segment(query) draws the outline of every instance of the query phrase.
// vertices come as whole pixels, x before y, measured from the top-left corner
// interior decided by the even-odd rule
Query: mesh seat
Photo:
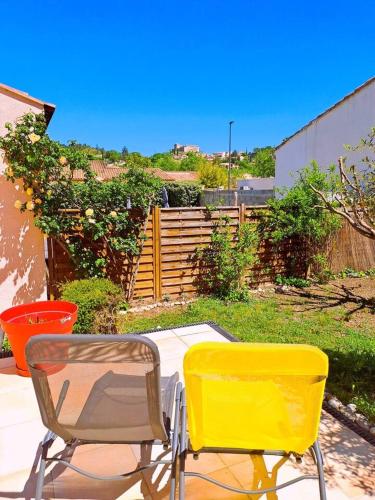
[[[156,439],[167,441],[168,437],[165,422],[167,416],[162,406],[160,375],[160,360],[156,345],[149,339],[138,336],[118,336],[106,335],[102,336],[74,335],[68,337],[62,337],[55,335],[35,336],[27,345],[27,357],[43,421],[46,426],[66,441],[77,439],[93,442],[129,442],[150,441]],[[56,409],[62,386],[67,381],[69,385],[58,415]]]

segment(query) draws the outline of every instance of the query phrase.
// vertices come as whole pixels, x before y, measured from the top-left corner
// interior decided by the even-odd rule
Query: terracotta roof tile
[[[90,163],[92,169],[99,180],[107,181],[119,176],[121,174],[127,172],[127,168],[122,166],[108,165],[102,160],[92,160]],[[171,182],[198,181],[198,173],[193,171],[177,171],[179,172],[171,171],[164,171],[158,168],[149,168],[145,170],[162,180]],[[74,172],[73,179],[77,181],[84,181],[84,176],[83,171],[79,170]]]

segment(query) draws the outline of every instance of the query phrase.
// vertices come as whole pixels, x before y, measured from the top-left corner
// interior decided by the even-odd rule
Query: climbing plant
[[[8,179],[13,183],[17,181],[24,193],[15,203],[15,209],[33,212],[35,225],[46,235],[54,238],[70,255],[80,276],[85,277],[101,277],[107,275],[112,265],[120,273],[117,264],[119,259],[131,261],[139,252],[140,243],[144,237],[143,231],[144,223],[148,215],[149,207],[157,201],[160,191],[160,181],[149,174],[140,166],[131,166],[127,173],[109,182],[99,182],[92,171],[86,154],[71,145],[65,146],[51,139],[46,132],[46,123],[43,115],[28,113],[22,117],[14,124],[6,124],[7,134],[0,139],[0,147],[3,151],[8,166],[5,172]],[[76,182],[74,178],[77,171],[84,172],[84,182]],[[127,277],[121,274],[120,281]]]

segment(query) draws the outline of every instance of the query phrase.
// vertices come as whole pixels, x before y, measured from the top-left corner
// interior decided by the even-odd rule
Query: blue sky
[[[233,146],[238,149],[277,144],[312,118],[375,74],[374,0],[342,1],[192,0],[53,1],[2,0],[0,4],[1,81],[58,106],[49,130],[51,137],[63,141],[72,139],[119,150],[124,144],[131,150],[148,154],[169,149],[175,142],[199,144],[204,151],[218,151],[227,149],[227,122],[234,119]]]

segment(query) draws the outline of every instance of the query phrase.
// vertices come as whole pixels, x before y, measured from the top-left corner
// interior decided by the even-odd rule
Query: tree
[[[148,168],[152,166],[151,161],[149,158],[142,155],[138,152],[132,152],[127,155],[125,167],[130,168],[135,167],[140,168]]]
[[[174,159],[171,153],[167,152],[168,153],[157,153],[153,155],[150,159],[153,167],[160,168],[161,170],[170,171],[175,171],[180,169],[180,163]]]
[[[122,159],[124,159],[128,156],[129,152],[128,148],[125,145],[122,149],[121,154]]]
[[[185,171],[198,171],[207,161],[202,155],[192,152],[188,152],[185,158],[181,160],[180,169],[180,170]]]
[[[120,152],[116,150],[109,150],[104,152],[104,159],[108,161],[109,162],[114,163],[119,162],[122,158],[122,156]]]
[[[373,127],[366,139],[361,139],[359,146],[345,146],[350,151],[361,151],[365,150],[367,154],[362,158],[361,162],[364,166],[361,170],[355,165],[347,166],[345,157],[340,157],[338,161],[339,176],[335,186],[335,191],[328,194],[311,184],[311,188],[319,197],[323,203],[323,207],[333,213],[342,217],[357,231],[368,238],[375,239],[375,129]]]
[[[199,175],[200,181],[205,187],[210,188],[217,188],[225,185],[227,178],[226,170],[214,163],[211,163],[206,160],[199,168]]]
[[[252,168],[252,175],[259,177],[273,177],[275,174],[275,164],[274,147],[269,146],[262,148],[254,148],[251,160]]]

